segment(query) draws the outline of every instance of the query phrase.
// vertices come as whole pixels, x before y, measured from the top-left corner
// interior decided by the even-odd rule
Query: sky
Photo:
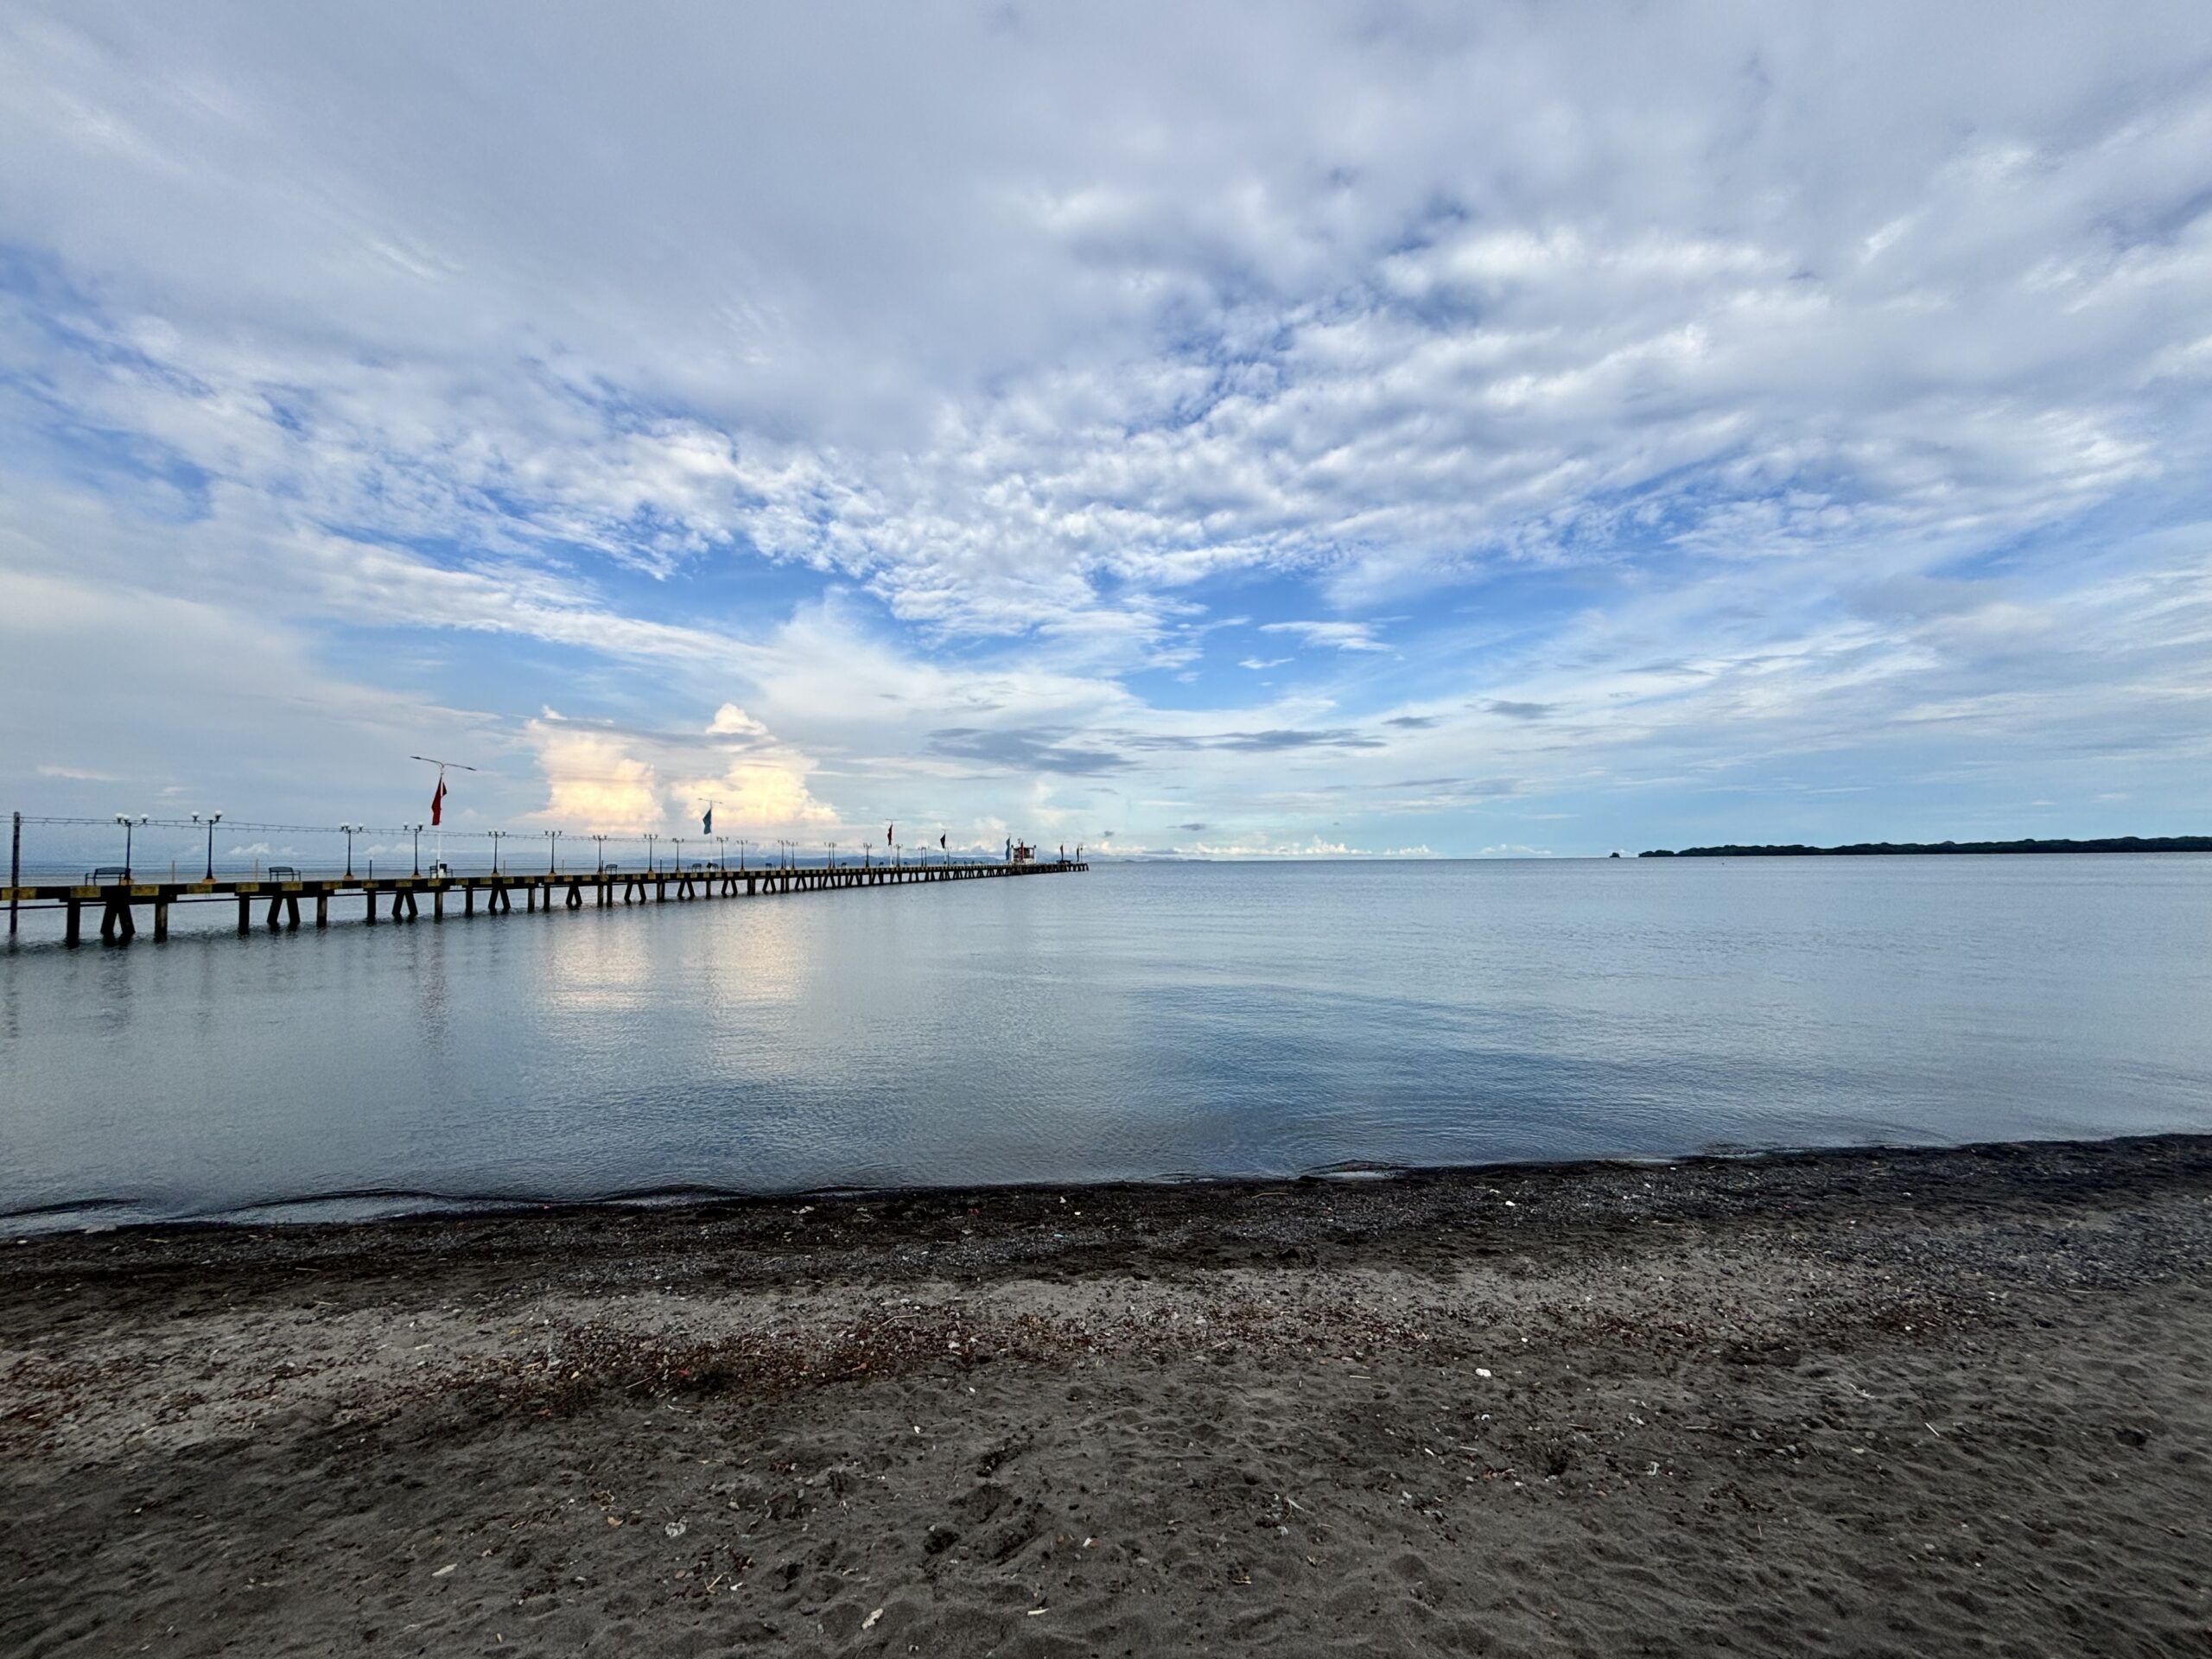
[[[803,841],[1036,842],[1201,856],[1574,855],[1709,842],[2206,832],[2212,812],[2212,20],[2195,4],[1735,5],[124,6],[0,0],[0,800],[31,813],[399,823],[428,808],[430,754],[461,760],[448,822],[460,827],[680,833],[709,798],[726,832]]]

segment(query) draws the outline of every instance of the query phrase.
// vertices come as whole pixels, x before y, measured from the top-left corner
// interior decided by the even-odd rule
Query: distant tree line
[[[1644,851],[1639,857],[1813,856],[1967,854],[2037,854],[2212,852],[2212,836],[2152,837],[2130,836],[2094,839],[2024,839],[1999,841],[1891,843],[1857,843],[1828,848],[1796,844],[1757,845],[1726,845]]]

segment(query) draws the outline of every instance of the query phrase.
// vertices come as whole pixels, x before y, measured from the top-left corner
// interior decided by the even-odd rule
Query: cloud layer
[[[1595,850],[1678,840],[2202,828],[2212,582],[2203,504],[2212,342],[2212,51],[2194,7],[1579,12],[1376,5],[1229,11],[912,7],[870,17],[399,7],[369,15],[68,5],[0,20],[0,585],[12,787],[29,803],[104,810],[182,790],[251,795],[288,814],[414,788],[406,753],[459,741],[485,760],[486,817],[640,830],[719,794],[727,815],[810,837],[889,817],[1156,847]],[[243,759],[270,732],[300,734],[294,765]]]

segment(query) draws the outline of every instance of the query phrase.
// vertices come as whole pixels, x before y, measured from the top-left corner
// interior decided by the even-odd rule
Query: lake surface
[[[863,1186],[1294,1174],[1345,1167],[2212,1129],[2212,857],[2178,855],[1116,866],[1051,879],[359,926],[237,938],[224,905],[165,944],[61,949],[47,929],[0,957],[0,1211],[12,1230],[156,1218],[349,1216],[463,1201]]]

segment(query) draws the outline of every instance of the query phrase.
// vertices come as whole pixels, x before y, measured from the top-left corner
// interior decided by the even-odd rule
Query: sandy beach
[[[1641,1166],[1495,1168],[1358,1183],[936,1192],[266,1230],[166,1230],[8,1241],[0,1254],[0,1650],[11,1654],[406,1654],[1897,1653],[2211,1653],[2212,1139],[2162,1140]]]

